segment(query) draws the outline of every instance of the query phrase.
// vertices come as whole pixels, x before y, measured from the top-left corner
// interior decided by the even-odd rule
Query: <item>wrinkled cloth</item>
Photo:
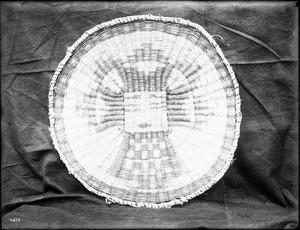
[[[298,39],[298,9],[295,2],[179,2],[29,2],[1,2],[1,139],[2,149],[1,180],[2,202],[2,229],[31,228],[69,228],[83,229],[88,228],[207,228],[283,228],[292,229],[298,227],[298,156],[297,149],[298,129],[297,97]],[[242,118],[240,136],[233,163],[221,180],[210,189],[181,206],[175,206],[170,209],[158,209],[136,208],[114,204],[107,205],[104,198],[91,193],[69,173],[53,145],[49,130],[48,107],[48,94],[52,77],[58,64],[64,57],[67,49],[87,30],[103,22],[119,17],[141,14],[149,14],[183,18],[199,24],[213,36],[234,70],[240,86]]]

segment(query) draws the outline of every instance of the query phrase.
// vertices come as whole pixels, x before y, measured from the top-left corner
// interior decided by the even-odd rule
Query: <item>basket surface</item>
[[[59,65],[52,80],[49,96],[50,129],[54,144],[67,168],[87,189],[113,202],[139,207],[143,206],[155,208],[168,207],[185,202],[207,190],[223,176],[232,161],[238,138],[241,118],[238,83],[232,70],[218,46],[207,32],[201,26],[182,19],[142,15],[116,19],[99,25],[88,31],[69,49],[65,58]]]

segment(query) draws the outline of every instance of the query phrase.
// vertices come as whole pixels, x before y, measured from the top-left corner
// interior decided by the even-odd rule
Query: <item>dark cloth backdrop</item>
[[[26,1],[22,2],[1,2],[1,116],[2,172],[1,176],[2,224],[3,229],[22,228],[155,228],[294,228],[298,226],[298,142],[297,88],[298,82],[298,9],[295,2],[179,2],[39,2]],[[103,22],[119,17],[139,14],[150,14],[185,18],[201,25],[212,35],[220,46],[238,78],[242,103],[241,109],[243,114],[240,137],[232,165],[221,180],[206,192],[181,206],[159,210],[143,208],[136,208],[114,204],[107,205],[104,198],[91,194],[69,173],[53,146],[49,131],[48,108],[48,94],[50,81],[58,64],[64,57],[66,50],[87,30]]]

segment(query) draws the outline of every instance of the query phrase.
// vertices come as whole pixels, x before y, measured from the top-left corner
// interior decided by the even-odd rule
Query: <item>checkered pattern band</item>
[[[49,107],[50,129],[54,144],[69,171],[90,191],[107,198],[108,202],[113,202],[138,207],[161,208],[183,203],[207,190],[223,176],[231,163],[237,144],[241,119],[239,89],[234,73],[219,47],[208,33],[200,26],[184,19],[161,17],[150,15],[141,15],[117,19],[98,25],[87,32],[68,49],[66,56],[59,65],[52,80],[49,95]]]

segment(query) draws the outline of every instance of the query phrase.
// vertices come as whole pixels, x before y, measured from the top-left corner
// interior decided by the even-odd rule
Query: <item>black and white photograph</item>
[[[298,57],[298,18],[299,6],[297,1],[1,1],[1,223],[1,229],[298,229],[298,168],[299,162],[298,133],[299,86]]]

